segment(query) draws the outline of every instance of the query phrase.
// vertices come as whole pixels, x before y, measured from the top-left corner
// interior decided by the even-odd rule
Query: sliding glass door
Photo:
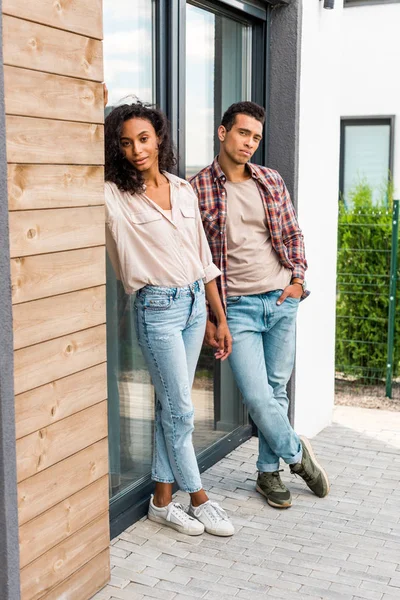
[[[258,90],[265,68],[255,47],[266,48],[266,9],[256,8],[254,2],[240,2],[241,9],[235,9],[236,1],[133,0],[104,0],[104,55],[105,79],[110,93],[106,114],[115,106],[140,100],[159,104],[169,117],[179,159],[178,175],[188,178],[211,162],[218,151],[216,133],[222,114],[232,102],[251,99],[263,103],[263,96],[255,94],[255,77]],[[116,534],[145,512],[151,485],[150,474],[153,442],[154,390],[136,339],[132,316],[134,297],[126,295],[107,256],[107,312],[108,392],[111,517],[112,536]],[[195,410],[194,442],[201,470],[212,464],[251,434],[243,406],[228,365],[216,363],[211,349],[204,347],[199,361],[192,393]]]

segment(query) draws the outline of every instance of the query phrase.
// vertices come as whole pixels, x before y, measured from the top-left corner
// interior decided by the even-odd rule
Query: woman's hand
[[[218,349],[215,354],[215,358],[222,361],[226,360],[232,351],[232,338],[228,326],[226,322],[219,324],[216,328],[215,338],[218,345]]]
[[[221,360],[225,360],[232,352],[232,338],[228,327],[225,313],[219,295],[215,279],[205,284],[206,297],[210,307],[218,323],[217,328],[209,319],[206,327],[205,340],[209,345],[217,349],[214,357]]]
[[[214,355],[216,359],[225,360],[231,354],[232,348],[232,338],[228,327],[226,321],[217,327],[214,323],[209,320],[207,322],[205,337],[204,341],[208,345],[217,350]]]

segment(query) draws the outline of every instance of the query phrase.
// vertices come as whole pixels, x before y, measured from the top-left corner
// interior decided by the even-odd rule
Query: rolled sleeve
[[[211,262],[208,266],[204,267],[204,275],[203,280],[205,284],[215,279],[221,275],[221,272],[215,264]]]

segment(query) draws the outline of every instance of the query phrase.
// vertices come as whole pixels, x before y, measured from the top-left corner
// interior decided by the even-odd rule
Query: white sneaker
[[[229,536],[233,535],[235,531],[233,525],[230,521],[225,511],[220,507],[218,503],[209,500],[198,507],[189,506],[189,513],[204,525],[205,531],[213,535],[220,536]]]
[[[204,531],[204,525],[184,511],[183,505],[172,502],[165,507],[156,507],[153,502],[153,494],[151,496],[148,513],[148,519],[155,522],[165,525],[174,529],[181,533],[194,536],[202,534]]]

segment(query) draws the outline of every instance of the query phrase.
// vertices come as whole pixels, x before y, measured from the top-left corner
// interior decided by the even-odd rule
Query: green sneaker
[[[310,441],[302,435],[300,439],[303,451],[302,459],[301,463],[297,463],[290,465],[290,470],[292,474],[299,475],[305,482],[310,489],[320,498],[325,497],[329,492],[330,486],[327,474],[320,464],[318,462],[314,454]]]
[[[280,471],[273,472],[267,472],[259,473],[256,485],[256,490],[266,498],[269,505],[278,508],[286,508],[290,507],[292,503],[290,491],[285,486],[281,480],[280,475]]]

